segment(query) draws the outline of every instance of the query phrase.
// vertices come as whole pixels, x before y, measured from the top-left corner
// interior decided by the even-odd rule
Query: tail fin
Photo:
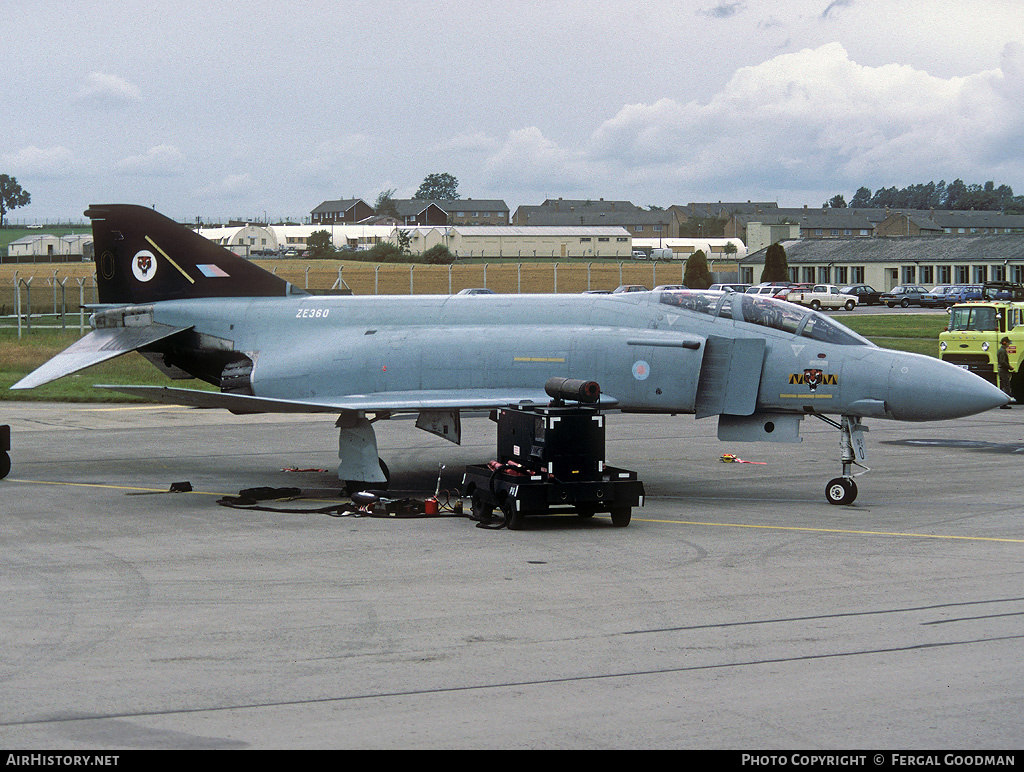
[[[92,219],[99,302],[104,303],[148,303],[162,300],[209,297],[262,297],[304,293],[283,280],[151,209],[135,205],[114,204],[110,205],[92,205],[84,214]]]

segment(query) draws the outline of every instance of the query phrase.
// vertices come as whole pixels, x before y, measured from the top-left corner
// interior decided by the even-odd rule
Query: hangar
[[[916,236],[834,239],[808,239],[780,242],[786,252],[791,281],[848,284],[866,283],[884,291],[900,284],[917,284],[926,285],[980,283],[987,281],[1006,281],[1024,283],[1024,236],[1010,234],[972,235],[942,237]],[[766,247],[739,260],[739,280],[748,283],[759,283],[765,260]]]

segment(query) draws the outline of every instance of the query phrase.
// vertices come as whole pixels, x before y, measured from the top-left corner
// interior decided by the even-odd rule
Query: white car
[[[851,312],[857,305],[857,298],[852,295],[841,293],[837,285],[816,284],[809,288],[797,289],[787,293],[786,300],[790,302],[808,306],[815,310],[823,308],[829,309],[844,309]]]

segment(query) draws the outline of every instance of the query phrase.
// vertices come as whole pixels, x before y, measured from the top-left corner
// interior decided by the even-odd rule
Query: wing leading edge
[[[13,390],[34,388],[91,366],[130,352],[185,331],[192,327],[177,327],[156,323],[143,326],[107,328],[94,330],[79,340],[10,387]]]

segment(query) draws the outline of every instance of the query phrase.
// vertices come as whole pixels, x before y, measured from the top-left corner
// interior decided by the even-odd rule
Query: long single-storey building
[[[940,238],[928,236],[813,239],[780,242],[785,250],[791,281],[842,284],[866,283],[884,292],[900,284],[927,285],[981,283],[987,281],[1006,281],[1024,283],[1024,235],[965,235]],[[738,260],[740,281],[750,283],[760,282],[767,251],[767,247]]]
[[[421,254],[437,244],[445,245],[456,257],[517,258],[609,258],[627,260],[631,258],[632,240],[630,233],[624,228],[615,226],[449,226],[430,228],[397,228],[391,241],[396,242],[398,230],[408,231],[411,236],[410,249],[413,254]]]

